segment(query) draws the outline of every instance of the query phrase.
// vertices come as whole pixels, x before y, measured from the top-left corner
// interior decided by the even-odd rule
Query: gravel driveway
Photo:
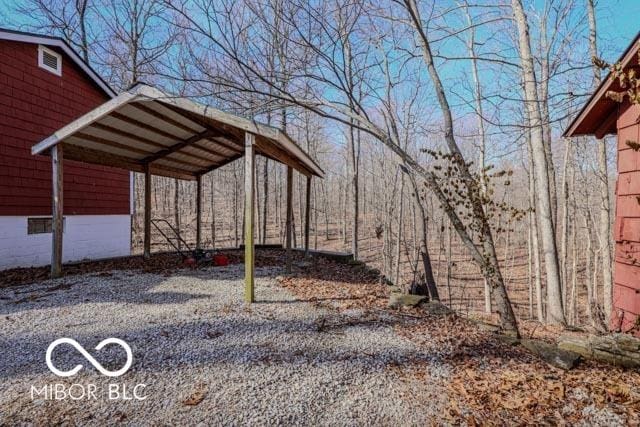
[[[242,264],[223,268],[175,273],[171,276],[122,271],[79,276],[0,290],[0,425],[61,423],[98,425],[117,421],[131,424],[178,425],[182,424],[325,425],[422,425],[438,421],[445,397],[436,377],[447,376],[446,368],[393,331],[393,318],[371,319],[356,311],[342,313],[325,311],[300,301],[276,284],[277,268],[257,269],[256,288],[257,303],[250,306],[242,303]],[[59,370],[68,370],[81,363],[83,367],[77,375],[66,378],[57,377],[46,367],[45,353],[50,343],[61,336],[76,340],[107,369],[114,371],[125,365],[125,352],[115,344],[96,351],[96,344],[109,337],[120,338],[131,346],[134,361],[129,371],[117,378],[103,377],[78,351],[68,344],[57,347],[51,360]],[[32,398],[32,387],[41,392],[46,385],[61,384],[76,397],[93,385],[99,391],[91,398],[54,400],[38,392]],[[430,365],[431,378],[410,375],[414,365]],[[125,400],[139,383],[139,399]],[[110,383],[119,391],[111,401],[107,392]]]

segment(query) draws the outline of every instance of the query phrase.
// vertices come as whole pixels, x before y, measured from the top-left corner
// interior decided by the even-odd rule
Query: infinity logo
[[[117,377],[123,375],[131,366],[133,358],[131,349],[127,343],[120,339],[116,338],[108,338],[100,342],[94,349],[99,350],[109,344],[117,344],[124,348],[127,355],[127,360],[124,366],[120,369],[116,371],[110,371],[106,369],[95,359],[75,340],[68,338],[59,338],[51,343],[47,349],[46,354],[46,363],[49,369],[56,375],[62,377],[67,377],[75,375],[81,370],[83,366],[79,364],[69,371],[62,371],[57,369],[52,363],[51,358],[54,349],[61,344],[68,344],[72,346],[79,352],[103,375],[111,377]]]

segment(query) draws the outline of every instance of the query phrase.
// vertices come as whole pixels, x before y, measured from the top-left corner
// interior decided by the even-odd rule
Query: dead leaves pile
[[[461,366],[455,366],[453,376],[449,383],[450,394],[462,398],[458,401],[452,400],[448,415],[455,420],[469,412],[477,419],[491,419],[507,423],[516,421],[527,424],[536,423],[571,423],[588,420],[589,411],[617,414],[628,422],[637,424],[640,411],[640,393],[637,388],[640,384],[637,373],[627,372],[609,367],[590,365],[567,372],[556,370],[545,364],[535,361],[506,360],[498,357],[489,361],[474,360]]]
[[[378,274],[361,265],[354,266],[335,262],[317,257],[309,268],[301,269],[291,276],[280,278],[280,285],[294,293],[300,300],[308,302],[317,306],[326,306],[341,310],[363,308],[369,309],[386,307],[388,296],[388,287],[379,283]]]
[[[490,424],[567,424],[592,421],[595,415],[607,420],[616,415],[629,424],[640,424],[640,373],[593,363],[584,363],[574,370],[564,371],[552,367],[519,346],[513,346],[498,339],[493,333],[479,329],[475,323],[456,315],[440,316],[428,316],[416,308],[396,314],[411,314],[394,325],[396,332],[415,343],[424,353],[436,355],[443,363],[451,368],[451,376],[443,380],[449,397],[445,415],[453,424],[463,420],[469,425]],[[368,270],[323,261],[314,268],[299,274],[281,279],[281,284],[303,300],[337,309],[360,308],[373,312],[386,310],[387,290]],[[561,332],[534,323],[523,325],[524,335],[551,341]],[[429,377],[429,365],[416,362],[397,371],[399,375],[411,376],[412,381]]]
[[[63,271],[64,276],[70,276],[115,270],[138,270],[148,273],[153,273],[169,275],[179,269],[186,268],[181,257],[175,253],[153,254],[150,260],[145,260],[140,256],[134,256],[115,259],[83,262],[64,266]],[[0,288],[33,283],[49,279],[50,269],[47,265],[43,267],[18,268],[0,271]],[[236,251],[223,252],[228,258],[231,264],[240,263],[244,260]]]
[[[563,371],[550,366],[520,347],[507,344],[497,339],[495,335],[480,330],[472,323],[455,315],[444,318],[435,318],[409,325],[396,326],[398,332],[417,344],[425,351],[437,353],[452,370],[451,377],[446,380],[450,398],[446,416],[452,421],[464,419],[470,424],[486,423],[499,424],[564,424],[590,420],[594,413],[602,413],[604,417],[616,414],[628,423],[635,424],[640,423],[640,372],[585,362],[572,371]]]

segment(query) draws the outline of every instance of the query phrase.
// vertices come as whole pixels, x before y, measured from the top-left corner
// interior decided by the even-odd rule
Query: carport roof
[[[65,126],[49,137],[32,147],[32,154],[48,154],[50,148],[58,144],[64,144],[64,158],[83,162],[118,167],[142,173],[148,163],[151,174],[190,180],[220,167],[244,155],[245,133],[255,134],[255,149],[257,153],[292,167],[307,176],[324,177],[324,171],[285,133],[277,129],[246,118],[233,115],[182,97],[172,96],[146,84],[138,84]]]

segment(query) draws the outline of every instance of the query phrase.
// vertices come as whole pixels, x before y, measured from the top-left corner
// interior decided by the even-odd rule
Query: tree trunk
[[[486,135],[485,131],[482,98],[482,90],[479,77],[475,48],[475,30],[467,2],[465,0],[465,10],[467,19],[467,23],[470,29],[470,37],[468,41],[468,48],[472,66],[472,73],[474,88],[474,97],[476,106],[478,121],[478,126],[480,137],[480,146],[479,148],[480,156],[479,166],[480,168],[481,190],[484,196],[486,192],[486,177],[485,173],[486,163]],[[485,313],[490,314],[492,310],[491,290],[488,281],[484,278],[484,289]]]
[[[566,321],[563,309],[560,275],[551,201],[550,185],[548,177],[548,168],[543,140],[541,115],[538,100],[533,60],[531,52],[529,30],[521,0],[512,0],[512,7],[517,28],[526,103],[531,128],[532,148],[535,169],[537,202],[536,210],[538,217],[543,249],[547,282],[547,319],[548,323],[564,325]]]
[[[562,283],[564,284],[563,293],[564,309],[567,310],[568,274],[568,246],[569,230],[569,191],[568,174],[569,164],[571,160],[571,148],[572,142],[566,139],[564,140],[565,148],[563,169],[562,182],[562,229],[560,255],[561,253],[561,265]]]
[[[401,263],[401,239],[403,232],[404,201],[404,175],[401,175],[401,182],[399,194],[399,204],[400,202],[398,217],[398,225],[396,245],[395,261],[396,261],[395,269],[394,274],[394,283],[396,286],[400,286],[401,278],[401,273],[400,269]]]
[[[210,199],[211,219],[211,231],[212,249],[216,249],[216,221],[215,198],[215,190],[214,177],[212,173],[210,176],[210,193],[211,201]]]
[[[410,16],[413,25],[417,33],[418,41],[426,67],[434,87],[443,117],[444,133],[444,138],[450,153],[459,171],[461,179],[467,189],[473,217],[477,220],[480,226],[479,236],[482,243],[481,250],[474,244],[463,224],[437,184],[434,177],[429,175],[413,158],[411,167],[427,179],[427,184],[435,193],[456,230],[480,267],[483,275],[489,283],[491,291],[502,326],[507,332],[519,336],[516,318],[508,296],[496,254],[495,246],[492,233],[482,205],[481,199],[476,192],[477,183],[474,179],[455,140],[451,110],[445,92],[444,87],[434,63],[429,40],[423,26],[415,0],[404,0],[404,4]]]
[[[268,187],[269,183],[268,164],[268,158],[264,157],[263,178],[263,198],[262,221],[262,229],[261,242],[263,245],[266,244],[267,238],[267,228],[268,224],[267,220],[268,214],[268,193],[269,189]]]
[[[606,322],[610,318],[613,307],[612,296],[613,289],[612,274],[612,256],[611,233],[611,215],[609,191],[609,180],[607,164],[607,152],[604,138],[597,140],[598,158],[598,169],[600,193],[601,200],[599,230],[600,240],[599,244],[602,261],[603,291],[603,299]],[[587,4],[589,23],[589,37],[590,53],[592,57],[598,57],[597,44],[597,33],[594,0],[587,0]],[[593,84],[594,88],[598,85],[601,79],[600,69],[594,65],[593,69],[594,73],[593,80]]]
[[[539,104],[541,113],[543,142],[547,167],[547,173],[549,185],[552,219],[555,228],[557,229],[558,225],[557,218],[558,203],[557,199],[556,176],[552,152],[552,143],[551,122],[549,108],[549,82],[550,78],[549,49],[547,37],[547,19],[541,19],[540,38],[541,51],[540,66],[541,71]]]
[[[426,288],[419,286],[416,289],[418,295],[426,295],[430,296],[431,300],[438,301],[440,300],[437,288],[436,280],[434,278],[430,255],[428,245],[428,227],[426,211],[420,196],[419,190],[415,179],[412,174],[407,174],[411,183],[418,208],[419,222],[421,234],[421,239],[418,246],[421,260],[422,259],[424,271]],[[406,167],[402,169],[406,172]]]
[[[174,179],[174,221],[176,230],[179,236],[181,231],[180,216],[180,204],[179,200],[180,192],[179,184],[180,184],[178,179]],[[176,243],[179,250],[181,249],[181,240],[178,238]]]

